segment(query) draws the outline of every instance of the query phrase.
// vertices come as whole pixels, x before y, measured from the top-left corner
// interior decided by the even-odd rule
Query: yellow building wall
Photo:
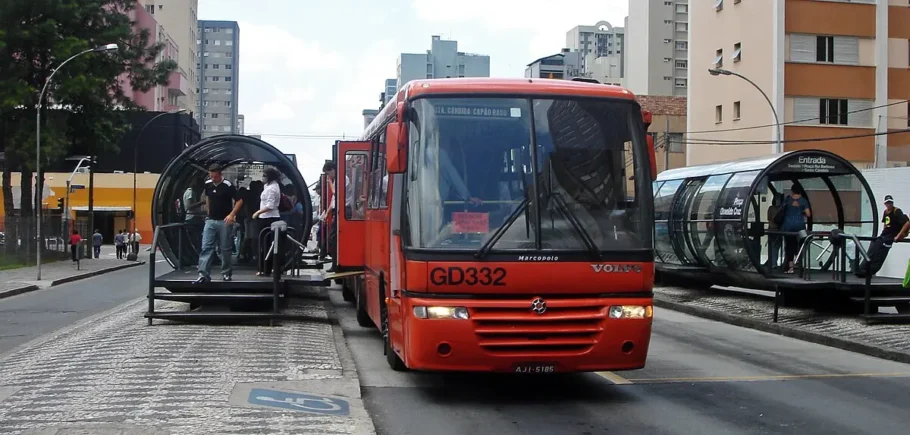
[[[131,210],[133,206],[133,174],[94,174],[94,207],[117,207]],[[137,174],[136,205],[136,226],[141,234],[143,243],[151,243],[154,231],[151,220],[151,205],[155,187],[159,178],[159,174]],[[68,173],[47,173],[45,177],[47,185],[53,193],[43,200],[45,209],[57,209],[58,198],[66,198],[66,180],[72,175]],[[77,190],[70,194],[70,209],[88,206],[89,193],[88,189],[89,179],[89,174],[76,174],[71,183],[75,185],[84,185],[85,189]],[[115,229],[131,229],[127,218],[115,218]],[[12,173],[11,187],[18,188],[21,180],[21,175],[17,173]],[[71,219],[75,219],[77,213],[84,215],[85,211],[71,211]],[[0,215],[5,215],[4,204],[0,200]]]

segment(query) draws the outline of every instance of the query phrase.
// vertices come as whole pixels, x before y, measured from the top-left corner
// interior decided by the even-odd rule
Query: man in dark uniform
[[[894,242],[904,239],[907,235],[910,228],[910,219],[905,215],[901,209],[894,207],[894,203],[892,195],[885,195],[884,200],[885,210],[882,217],[883,229],[879,237],[871,242],[867,253],[870,258],[870,271],[873,275],[881,269]],[[865,265],[857,269],[856,276],[865,277]]]
[[[202,235],[202,245],[199,260],[198,271],[199,277],[194,283],[199,284],[210,281],[210,271],[216,243],[220,249],[222,265],[221,270],[222,278],[226,281],[230,281],[232,274],[232,230],[237,214],[244,203],[236,187],[223,177],[221,164],[213,164],[209,167],[210,179],[206,181],[204,190],[207,208],[207,214]]]

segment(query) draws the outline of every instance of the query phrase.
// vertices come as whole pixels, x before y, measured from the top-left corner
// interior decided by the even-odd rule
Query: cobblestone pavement
[[[29,344],[0,361],[0,433],[20,434],[109,433],[237,434],[269,433],[344,434],[375,433],[360,399],[359,382],[339,328],[325,322],[283,322],[277,326],[184,324],[158,321],[150,328],[142,316],[147,304],[140,299],[66,330]],[[265,388],[337,398],[350,404],[348,415],[327,415],[251,404],[254,388]],[[322,302],[294,303],[291,312],[328,319],[328,312]],[[161,301],[159,309],[179,309],[181,304]]]
[[[773,323],[773,298],[722,290],[701,290],[676,287],[655,287],[655,303],[660,305],[697,315],[714,314],[725,317],[709,316],[717,320],[732,320],[743,326],[754,327],[847,349],[910,363],[910,325],[866,324],[858,315],[823,313],[807,308],[780,307],[777,325]]]
[[[114,246],[104,246],[99,259],[89,259],[81,261],[78,270],[75,263],[67,259],[42,265],[42,281],[36,281],[38,267],[34,266],[0,271],[0,297],[10,296],[23,290],[45,287],[57,284],[61,282],[84,276],[86,277],[120,269],[126,267],[133,267],[144,263],[148,258],[148,254],[145,250],[149,246],[145,246],[140,251],[138,262],[133,262],[117,259]]]

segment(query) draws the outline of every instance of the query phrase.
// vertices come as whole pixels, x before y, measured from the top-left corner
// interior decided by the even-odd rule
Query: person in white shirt
[[[281,176],[275,168],[267,168],[263,174],[263,179],[264,187],[260,197],[260,209],[255,212],[251,217],[256,220],[255,230],[253,236],[253,247],[258,254],[259,262],[258,260],[259,269],[257,273],[258,276],[269,276],[272,272],[274,254],[265,261],[265,252],[271,246],[259,246],[259,236],[264,229],[270,228],[271,224],[280,220],[279,206],[281,195],[279,180]]]

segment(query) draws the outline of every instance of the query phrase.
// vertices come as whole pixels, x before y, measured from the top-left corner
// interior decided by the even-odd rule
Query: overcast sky
[[[338,136],[358,137],[362,129],[362,109],[377,108],[385,79],[395,77],[396,59],[401,52],[421,53],[429,49],[432,34],[459,41],[459,51],[490,55],[492,77],[522,77],[526,64],[540,57],[556,53],[565,45],[566,32],[576,25],[592,25],[603,19],[620,28],[628,10],[628,0],[576,0],[560,6],[558,2],[539,0],[346,0],[327,1],[300,0],[199,0],[198,19],[239,21],[240,30],[239,112],[245,116],[245,134],[258,134],[287,153],[296,153],[302,174],[309,184],[315,182],[324,160],[330,158],[332,138],[292,138],[279,135]]]

